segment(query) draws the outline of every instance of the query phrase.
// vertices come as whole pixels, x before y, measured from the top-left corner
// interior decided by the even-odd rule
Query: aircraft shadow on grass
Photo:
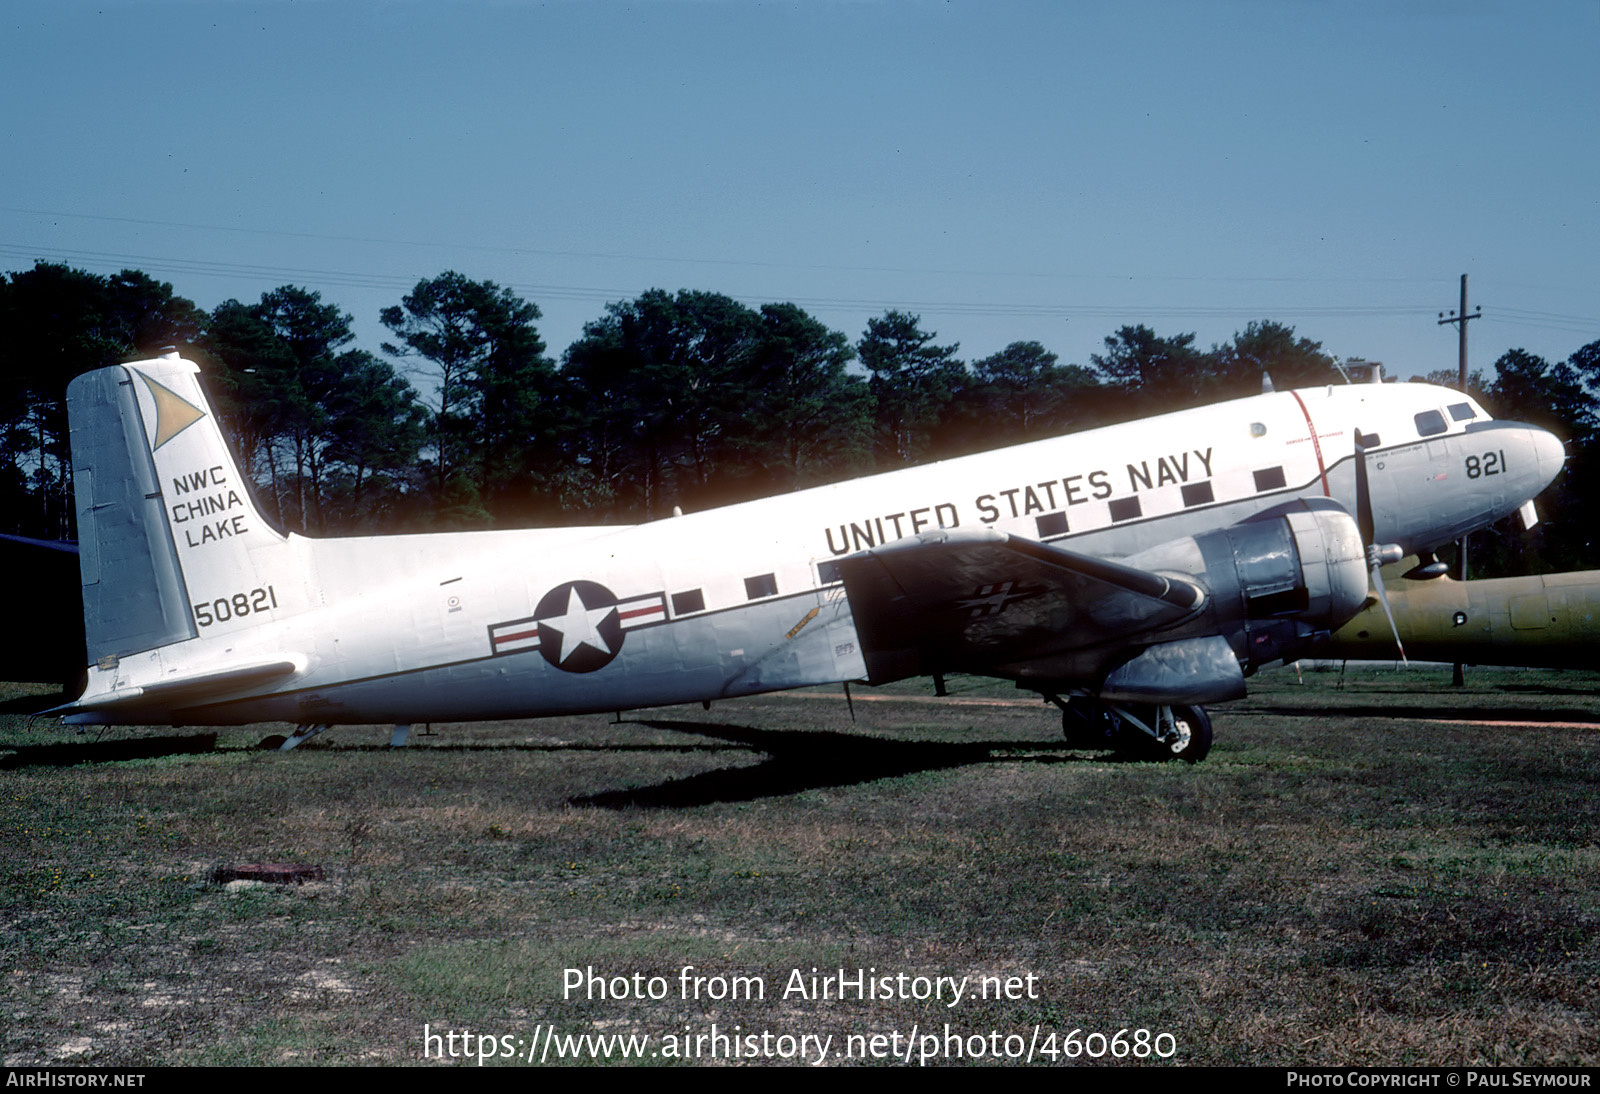
[[[1061,754],[1065,742],[935,742],[882,739],[835,732],[763,730],[755,727],[692,721],[653,719],[627,723],[649,728],[712,738],[717,742],[469,743],[436,745],[440,752],[530,752],[765,753],[769,757],[758,765],[722,769],[649,787],[575,797],[572,804],[616,808],[631,806],[682,807],[787,795],[809,789],[859,784],[885,778],[994,761],[1069,762],[1084,758]],[[217,752],[217,733],[205,733],[17,746],[0,757],[0,770],[47,766],[65,767]],[[342,745],[338,751],[400,755],[388,745]],[[258,747],[276,748],[276,740],[270,737]],[[1122,762],[1120,757],[1101,757],[1099,762]]]
[[[1276,702],[1262,705],[1241,705],[1225,712],[1234,715],[1273,716],[1292,718],[1306,717],[1329,718],[1384,718],[1394,720],[1428,720],[1532,723],[1553,722],[1600,722],[1600,712],[1562,707],[1529,707],[1510,709],[1505,707],[1456,704],[1436,704],[1409,706],[1386,706],[1356,703],[1343,704],[1327,703]],[[1544,694],[1564,694],[1564,689],[1538,689]],[[1576,694],[1591,694],[1582,690]]]
[[[67,767],[90,763],[104,763],[214,752],[218,734],[209,733],[48,744],[18,746],[8,755],[0,756],[0,769],[15,769],[27,767]]]
[[[1056,763],[1088,758],[1064,755],[1065,743],[971,742],[936,742],[874,738],[834,732],[765,730],[747,726],[672,720],[649,720],[636,723],[650,728],[708,736],[742,745],[769,758],[753,766],[719,769],[651,786],[586,795],[571,799],[573,805],[618,809],[631,807],[678,808],[790,795],[807,790],[856,785],[882,779],[1001,760]]]
[[[1591,696],[1596,693],[1596,687],[1566,686],[1560,686],[1552,684],[1541,683],[1539,684],[1509,684],[1497,685],[1497,690],[1508,693],[1529,694],[1582,695]]]

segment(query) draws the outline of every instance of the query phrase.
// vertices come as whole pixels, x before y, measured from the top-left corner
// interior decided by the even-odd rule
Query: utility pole
[[[1468,275],[1462,274],[1460,284],[1460,311],[1440,312],[1439,325],[1453,324],[1458,326],[1459,334],[1459,374],[1458,385],[1464,394],[1468,391],[1468,350],[1467,325],[1468,321],[1482,317],[1481,307],[1474,313],[1468,314]]]
[[[1459,362],[1458,385],[1463,394],[1468,393],[1468,321],[1482,317],[1481,307],[1474,313],[1468,313],[1468,275],[1462,273],[1460,283],[1460,312],[1440,313],[1439,325],[1452,324],[1457,325],[1459,333]],[[1458,553],[1456,579],[1464,582],[1467,578],[1467,537],[1463,536],[1458,543]],[[1456,662],[1453,668],[1453,686],[1464,687],[1464,671],[1462,663]]]

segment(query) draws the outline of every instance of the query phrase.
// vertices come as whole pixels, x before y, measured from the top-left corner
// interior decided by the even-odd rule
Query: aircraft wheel
[[[1179,732],[1179,739],[1169,744],[1157,743],[1156,748],[1163,753],[1163,759],[1179,759],[1192,764],[1203,760],[1209,752],[1213,738],[1212,724],[1208,714],[1201,706],[1180,706],[1173,708],[1173,717]]]
[[[1212,726],[1208,715],[1203,708],[1196,706],[1174,706],[1171,713],[1179,736],[1173,741],[1158,741],[1143,731],[1131,725],[1124,725],[1118,734],[1117,751],[1126,758],[1139,761],[1164,762],[1179,759],[1189,763],[1199,762],[1208,754],[1212,741]],[[1155,726],[1160,710],[1152,706],[1137,708],[1138,717]]]

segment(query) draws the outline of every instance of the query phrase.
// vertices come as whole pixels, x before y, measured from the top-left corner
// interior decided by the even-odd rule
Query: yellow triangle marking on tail
[[[136,372],[145,383],[154,401],[157,413],[155,434],[152,450],[157,449],[192,424],[205,416],[205,412],[166,387],[141,373]]]

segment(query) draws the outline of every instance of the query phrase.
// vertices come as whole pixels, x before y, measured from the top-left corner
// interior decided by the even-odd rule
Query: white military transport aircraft
[[[1070,738],[1145,755],[1199,760],[1210,746],[1210,724],[1199,704],[1238,698],[1257,667],[1294,657],[1363,607],[1372,563],[1440,545],[1517,510],[1558,474],[1564,449],[1546,430],[1491,419],[1474,400],[1438,386],[1364,384],[1275,393],[640,525],[328,539],[281,533],[257,509],[190,362],[174,354],[80,375],[68,392],[89,667],[83,695],[53,712],[76,724],[237,724],[280,719],[300,726],[285,748],[332,724],[394,723],[397,744],[411,723],[601,712],[717,699],[819,684],[963,673],[1010,679],[1060,705]]]

